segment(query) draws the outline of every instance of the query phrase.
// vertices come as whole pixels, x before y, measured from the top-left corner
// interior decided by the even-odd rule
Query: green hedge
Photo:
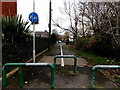
[[[82,38],[82,37],[77,39],[75,43],[75,48],[78,49],[85,51],[87,51],[88,53],[88,51],[93,53],[97,55],[108,57],[117,58],[115,59],[120,59],[120,46],[116,45],[113,40],[112,36],[109,34],[104,33],[100,33],[95,35],[94,35],[90,37]]]

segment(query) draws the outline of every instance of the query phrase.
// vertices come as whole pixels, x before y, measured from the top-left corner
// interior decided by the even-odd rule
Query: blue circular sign
[[[38,14],[34,12],[33,12],[29,14],[29,20],[33,23],[37,22],[38,20]]]

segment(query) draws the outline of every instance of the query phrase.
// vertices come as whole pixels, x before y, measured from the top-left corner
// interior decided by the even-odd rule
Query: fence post
[[[91,81],[92,88],[95,88],[95,82],[96,76],[95,78],[96,74],[96,70],[94,69],[92,69],[92,83]]]
[[[3,74],[2,82],[2,86],[3,88],[6,87],[7,83],[7,80],[5,67],[3,67],[2,74],[3,72],[2,76]]]
[[[2,85],[3,89],[7,84],[7,81],[5,67],[8,66],[19,66],[19,84],[20,88],[23,88],[24,84],[23,77],[23,70],[22,66],[49,66],[51,69],[51,87],[53,90],[54,86],[54,72],[55,70],[54,65],[53,65],[50,63],[7,63],[3,66],[2,70],[3,74]]]
[[[74,71],[76,74],[77,70],[77,59],[74,55]]]
[[[19,66],[19,87],[22,88],[23,88],[24,84],[23,75],[23,70],[22,66]]]
[[[96,70],[99,69],[118,69],[116,68],[120,69],[120,65],[97,65],[93,67],[92,70],[92,83],[91,81],[92,88],[95,88],[95,82],[96,76],[95,78],[96,74],[95,76],[96,73]]]
[[[54,60],[54,65],[56,71],[56,61],[57,57],[55,55]]]
[[[74,71],[76,74],[77,70],[77,58],[75,56],[71,55],[66,55],[60,56],[62,55],[56,55],[54,58],[54,66],[56,70],[56,59],[59,58],[73,58],[74,60]]]
[[[54,74],[55,70],[54,65],[53,65],[49,63],[48,62],[48,66],[52,67],[51,68],[51,88],[53,89],[55,85],[54,84]]]

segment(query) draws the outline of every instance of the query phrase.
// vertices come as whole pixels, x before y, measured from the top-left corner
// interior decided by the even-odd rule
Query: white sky
[[[36,25],[36,29],[34,30],[38,31],[42,31],[47,30],[48,32],[49,28],[48,30],[49,16],[49,0],[35,0],[35,6],[36,4],[35,11],[38,15],[39,17],[39,23],[40,24]],[[65,0],[51,0],[52,2],[52,11],[53,9],[52,14],[53,21],[54,19],[56,22],[57,18],[63,19],[63,21],[61,20],[62,22],[59,21],[59,23],[63,25],[64,26],[68,27],[69,25],[68,19],[66,15],[61,13],[60,11],[62,11],[59,9],[64,7],[64,5],[63,5]],[[17,0],[17,14],[22,14],[24,20],[29,20],[28,17],[31,12],[33,12],[33,0]],[[59,33],[60,31],[60,29],[56,27],[52,26],[52,29],[57,29],[58,31]],[[97,1],[95,0],[79,0],[82,1]],[[120,1],[118,0],[109,0],[112,1]],[[31,25],[30,29],[33,30],[32,26]],[[100,1],[105,1],[103,0],[97,0]],[[70,1],[74,1],[72,0],[67,0]]]
[[[40,24],[36,25],[36,31],[40,31],[49,30],[48,28],[49,18],[49,0],[35,0],[35,12],[38,14],[39,18],[39,23]],[[24,20],[29,20],[28,17],[31,12],[33,12],[33,0],[17,0],[17,14],[22,14]],[[51,0],[52,2],[52,11],[53,9],[52,14],[52,18],[55,19],[62,16],[62,15],[60,11],[60,7],[63,7],[63,2],[66,0]],[[30,29],[33,30],[31,25]],[[54,29],[53,25],[52,28]]]

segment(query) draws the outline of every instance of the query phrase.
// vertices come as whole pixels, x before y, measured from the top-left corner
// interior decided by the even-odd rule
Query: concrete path
[[[53,65],[54,61],[54,56],[57,55],[61,55],[60,50],[60,45],[62,45],[63,49],[62,47],[63,53],[63,55],[72,55],[77,56],[77,66],[79,67],[90,66],[87,61],[82,58],[79,56],[75,54],[75,53],[68,49],[66,44],[64,43],[60,43],[56,44],[49,52],[47,52],[46,56],[43,56],[43,58],[37,62],[41,62],[52,63]],[[74,65],[74,59],[70,58],[64,58],[64,64],[67,65]],[[60,65],[61,64],[61,60],[59,57],[57,60],[57,65]]]
[[[62,45],[62,49],[63,55],[75,55],[77,58],[77,73],[74,73],[73,70],[73,59],[67,59],[67,58],[63,60],[64,62],[64,67],[61,67],[61,59],[58,59],[57,62],[57,67],[55,73],[55,88],[91,88],[91,72],[92,66],[88,64],[88,62],[79,56],[75,54],[75,53],[68,49],[67,45],[64,43],[58,43],[52,47],[51,50],[46,53],[45,54],[38,62],[41,63],[41,62],[46,63],[52,63],[53,65],[53,59],[55,55],[61,55],[61,50],[60,45]],[[49,67],[27,67],[25,68],[29,70],[24,71],[24,88],[50,88],[50,83],[51,71]],[[99,88],[118,88],[118,86],[111,81],[102,74],[99,72],[97,72],[96,77],[96,87]],[[18,85],[18,80],[15,75],[14,77],[11,78],[7,81],[9,82],[7,88],[9,87],[12,88],[19,88]]]

